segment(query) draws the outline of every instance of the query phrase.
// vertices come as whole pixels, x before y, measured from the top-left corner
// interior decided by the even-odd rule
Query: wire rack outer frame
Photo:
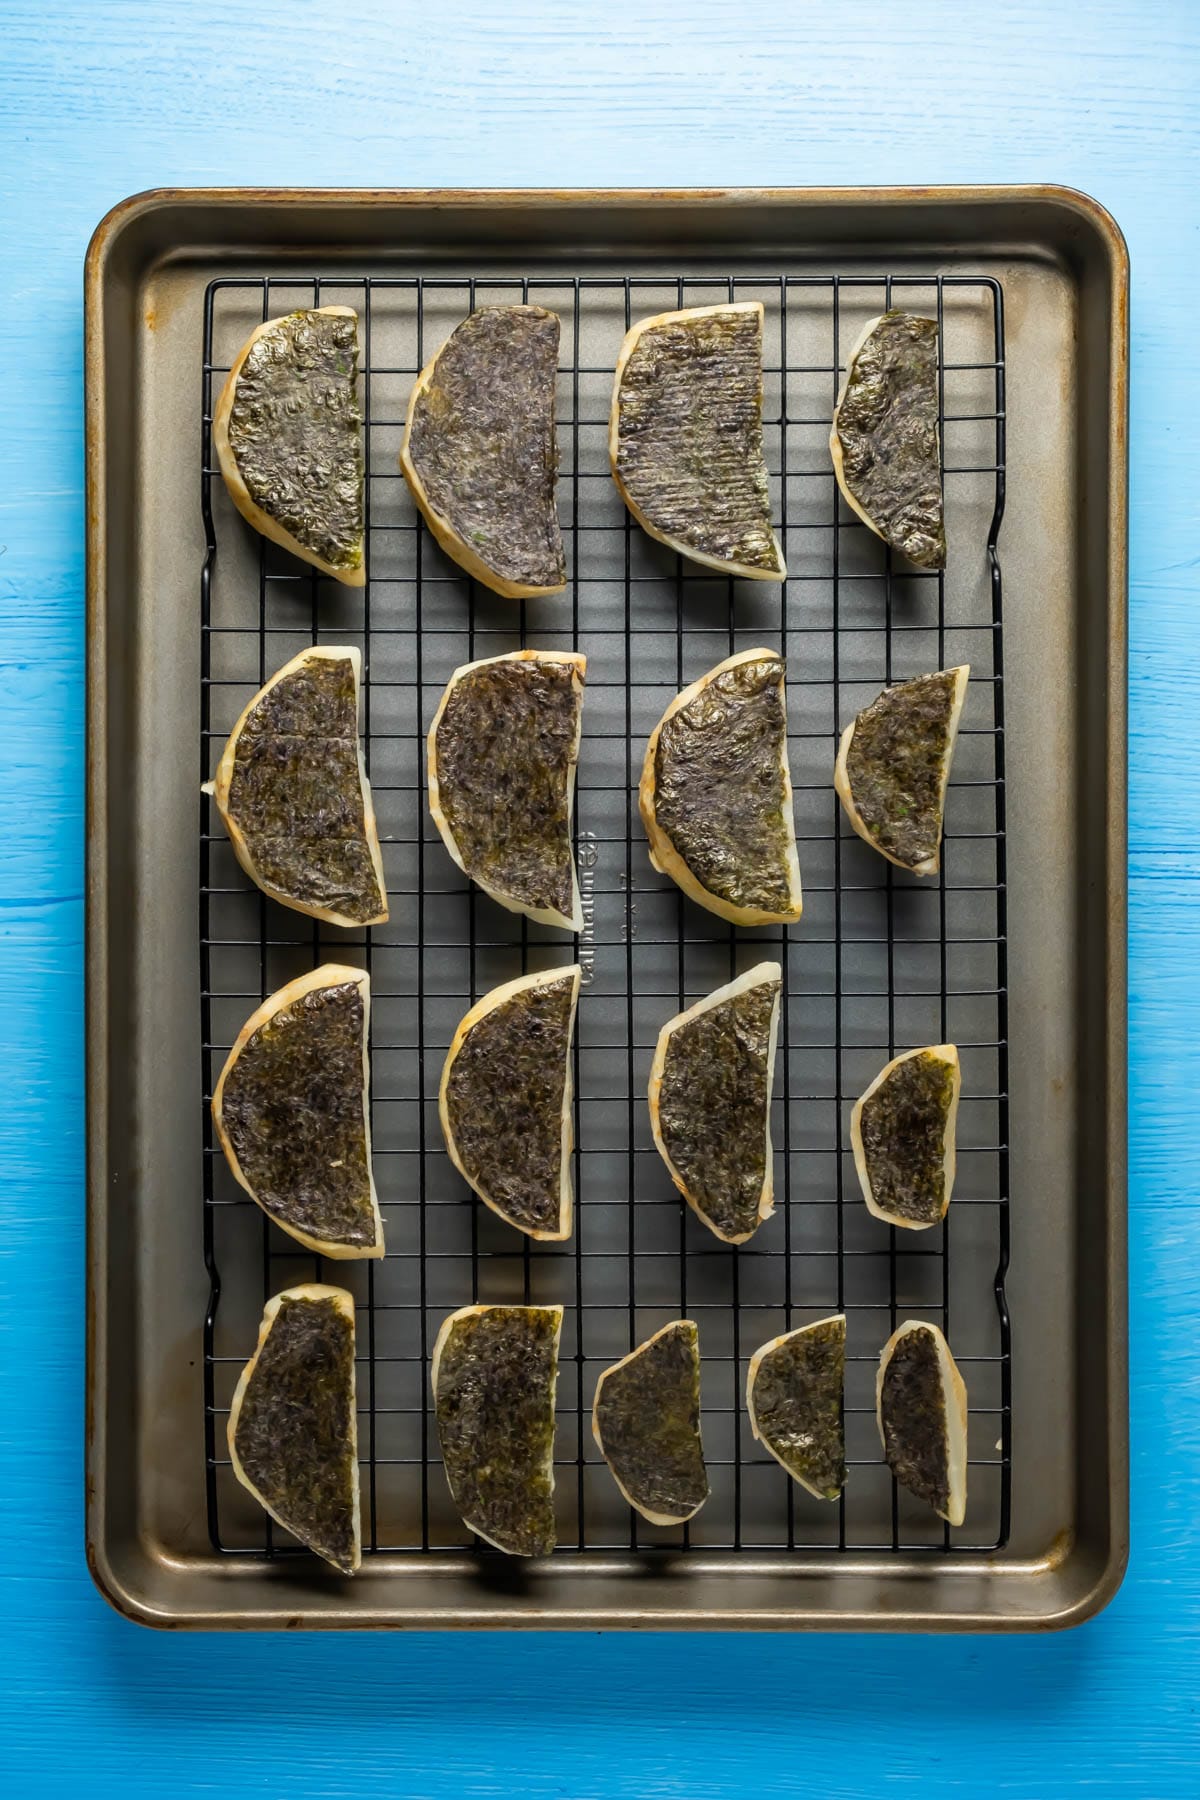
[[[210,283],[205,296],[200,494],[207,550],[201,575],[202,774],[207,779],[224,733],[224,722],[214,726],[214,696],[223,687],[259,685],[285,657],[272,651],[272,599],[284,584],[301,584],[309,610],[309,641],[336,641],[339,634],[323,626],[320,609],[330,586],[259,544],[257,614],[248,596],[250,623],[228,626],[213,620],[213,586],[220,534],[213,487],[220,488],[211,446],[211,420],[218,377],[224,372],[214,355],[214,328],[222,295],[257,296],[263,318],[326,298],[343,302],[358,291],[363,325],[362,386],[368,423],[367,566],[379,533],[410,532],[414,540],[411,626],[381,625],[369,581],[363,595],[364,730],[369,764],[384,734],[372,732],[371,697],[383,686],[372,672],[372,636],[410,631],[416,653],[417,716],[412,738],[417,748],[405,787],[420,802],[422,734],[442,683],[424,679],[422,640],[429,591],[438,581],[456,583],[465,613],[468,582],[455,576],[404,500],[399,520],[380,520],[379,481],[399,483],[398,471],[372,471],[372,434],[399,422],[371,399],[385,377],[413,378],[427,356],[426,318],[432,296],[466,312],[486,289],[487,298],[542,299],[565,315],[563,376],[570,407],[561,424],[571,441],[570,471],[561,484],[569,497],[570,645],[588,648],[591,625],[580,626],[580,579],[586,580],[586,553],[580,548],[586,531],[612,528],[588,524],[580,484],[594,478],[580,466],[580,431],[607,422],[582,413],[581,382],[608,372],[581,362],[581,320],[596,297],[615,295],[626,325],[639,312],[698,302],[693,291],[704,289],[704,298],[751,295],[767,300],[774,292],[778,323],[780,414],[767,420],[778,429],[781,531],[829,530],[830,564],[822,573],[793,574],[793,587],[807,581],[829,582],[833,617],[825,635],[832,655],[834,725],[852,714],[842,686],[861,688],[861,678],[846,676],[840,653],[848,636],[881,631],[887,680],[893,677],[893,647],[906,628],[899,588],[904,580],[881,551],[874,577],[846,568],[842,547],[844,533],[863,532],[840,504],[829,467],[789,468],[789,431],[822,421],[788,412],[791,376],[812,377],[825,383],[831,412],[847,344],[841,322],[848,298],[870,289],[886,305],[934,297],[943,344],[947,297],[974,291],[989,315],[992,355],[987,361],[941,366],[943,446],[946,374],[976,369],[989,381],[993,404],[969,415],[992,436],[993,454],[984,463],[955,468],[944,455],[949,509],[954,476],[986,477],[991,483],[991,511],[985,532],[990,618],[971,628],[988,632],[989,664],[982,677],[991,684],[992,722],[981,733],[991,741],[991,774],[973,784],[988,807],[987,829],[962,835],[988,841],[994,849],[994,880],[986,888],[994,903],[994,979],[986,991],[971,991],[992,1008],[993,1036],[976,1047],[994,1053],[994,1142],[974,1147],[995,1169],[994,1193],[956,1202],[934,1248],[925,1252],[940,1278],[940,1299],[930,1304],[948,1327],[951,1297],[951,1242],[957,1209],[976,1204],[995,1218],[989,1273],[995,1303],[995,1352],[962,1359],[969,1388],[979,1365],[991,1365],[997,1383],[992,1404],[972,1408],[972,1427],[996,1428],[995,1457],[976,1456],[971,1461],[995,1472],[987,1529],[914,1528],[903,1497],[887,1477],[886,1498],[868,1533],[849,1520],[846,1495],[815,1531],[793,1487],[756,1445],[751,1452],[739,1417],[747,1353],[739,1315],[753,1308],[743,1292],[755,1257],[772,1257],[784,1267],[781,1329],[819,1311],[792,1291],[797,1209],[805,1203],[793,1194],[793,1113],[808,1098],[793,1089],[790,1068],[801,1052],[791,1042],[792,946],[805,940],[803,921],[790,937],[720,928],[675,895],[677,994],[657,1004],[663,1018],[697,994],[689,978],[688,950],[704,946],[727,958],[729,972],[781,946],[786,979],[780,1054],[783,1132],[777,1132],[784,1177],[780,1186],[783,1245],[737,1251],[697,1243],[680,1207],[678,1249],[679,1307],[657,1308],[663,1314],[695,1310],[700,1318],[703,1343],[706,1313],[688,1297],[688,1273],[696,1258],[718,1258],[728,1272],[728,1304],[735,1324],[729,1355],[705,1356],[705,1422],[720,1414],[731,1421],[728,1456],[709,1457],[719,1491],[694,1526],[668,1532],[651,1530],[632,1517],[622,1537],[589,1531],[588,1518],[595,1508],[591,1483],[597,1466],[588,1454],[586,1412],[597,1369],[608,1356],[585,1355],[586,1277],[591,1252],[584,1243],[593,1203],[580,1176],[589,1151],[586,1128],[577,1130],[574,1174],[583,1202],[573,1243],[553,1249],[561,1280],[555,1295],[574,1307],[579,1321],[572,1358],[576,1368],[574,1400],[560,1406],[560,1445],[564,1413],[573,1416],[574,1454],[559,1459],[560,1498],[576,1521],[575,1532],[560,1533],[560,1554],[668,1545],[678,1553],[774,1549],[825,1554],[930,1549],[931,1552],[977,1554],[1002,1548],[1009,1540],[1011,1507],[1011,1327],[1003,1288],[1009,1257],[1002,591],[997,539],[1004,511],[1005,427],[1003,293],[997,279],[970,276],[227,277]],[[229,1498],[228,1464],[223,1452],[228,1379],[248,1354],[254,1330],[249,1314],[239,1324],[246,1353],[223,1353],[218,1345],[218,1311],[222,1296],[222,1223],[229,1207],[253,1210],[250,1202],[220,1194],[220,1154],[207,1106],[228,1042],[218,1041],[214,1026],[217,1002],[243,999],[245,1013],[279,983],[271,975],[272,955],[308,950],[308,966],[340,951],[372,968],[382,934],[389,948],[415,951],[416,1091],[406,1099],[373,1094],[373,1119],[382,1105],[408,1105],[417,1115],[420,1178],[416,1243],[401,1253],[418,1265],[418,1294],[412,1308],[420,1317],[420,1347],[410,1360],[420,1370],[420,1397],[403,1408],[386,1408],[379,1399],[384,1366],[393,1360],[378,1345],[382,1315],[400,1308],[386,1299],[392,1253],[379,1265],[367,1264],[360,1279],[360,1445],[363,1462],[364,1546],[367,1553],[436,1554],[474,1541],[459,1532],[438,1535],[436,1486],[442,1481],[430,1415],[426,1357],[441,1314],[451,1309],[430,1295],[430,1272],[439,1254],[430,1244],[426,1177],[435,1158],[442,1155],[436,1124],[430,1129],[428,1094],[435,1088],[445,1041],[431,1041],[426,1031],[427,962],[443,946],[429,938],[425,911],[427,873],[440,852],[425,827],[403,849],[409,872],[416,871],[417,930],[401,945],[389,928],[355,941],[323,934],[315,925],[307,936],[296,925],[297,915],[283,913],[259,895],[257,943],[231,939],[214,925],[214,905],[226,892],[214,872],[219,834],[201,802],[201,882],[199,896],[202,1040],[205,1081],[204,1254],[210,1278],[210,1301],[204,1323],[204,1431],[209,1535],[215,1551],[270,1558],[300,1554],[290,1542],[281,1541],[269,1519],[249,1533],[226,1530],[223,1508]],[[621,819],[612,834],[598,839],[581,804],[581,863],[603,845],[615,846],[624,858],[623,919],[613,942],[589,932],[581,954],[624,960],[624,1042],[608,1046],[626,1065],[625,1093],[611,1099],[611,1111],[624,1116],[628,1199],[606,1204],[628,1209],[627,1295],[628,1349],[645,1331],[638,1327],[648,1305],[638,1297],[638,1277],[648,1253],[637,1247],[636,1205],[646,1162],[638,1111],[645,1110],[636,1080],[638,890],[633,867],[642,836],[635,825],[637,775],[644,736],[634,729],[635,589],[643,579],[675,586],[676,688],[685,682],[684,648],[691,632],[684,612],[688,571],[674,558],[674,575],[641,576],[635,571],[641,543],[627,514],[618,522],[623,537],[624,767]],[[862,1209],[852,1173],[848,1176],[842,1122],[855,1091],[843,1085],[845,962],[851,940],[843,917],[847,892],[875,892],[886,907],[888,1056],[897,1048],[896,1003],[906,998],[895,967],[897,895],[905,892],[890,865],[873,889],[849,889],[844,880],[847,833],[829,783],[822,838],[833,850],[832,1041],[803,1047],[832,1057],[834,1126],[836,1295],[830,1298],[852,1318],[851,1373],[856,1363],[870,1375],[876,1357],[855,1350],[848,1275],[859,1257],[887,1265],[886,1298],[861,1309],[887,1314],[879,1320],[878,1343],[911,1307],[902,1302],[901,1263],[906,1254],[895,1231],[879,1227],[887,1245],[859,1249],[850,1242],[850,1219]],[[548,1258],[546,1247],[489,1250],[481,1242],[478,1208],[462,1213],[470,1221],[469,1290],[454,1305],[478,1298],[546,1297],[533,1293]],[[797,295],[827,299],[833,338],[829,362],[791,363],[788,358],[788,310]],[[411,307],[416,333],[416,355],[410,368],[372,360],[372,315],[383,298]],[[302,1255],[264,1219],[260,1227],[262,1298],[292,1281],[324,1276],[319,1260]],[[478,994],[478,966],[492,943],[495,917],[473,890],[467,895],[469,980],[460,996],[463,1011]],[[381,1527],[385,1490],[397,1469],[413,1467],[419,1478],[419,1501],[404,1512],[405,1530],[395,1536]],[[948,885],[945,871],[928,891],[936,893],[941,1037],[947,1038],[947,951],[956,942],[946,926]],[[832,529],[795,515],[788,519],[793,480],[822,483],[835,519]],[[764,1537],[760,1525],[747,1529],[746,1485],[759,1470],[775,1481],[775,1524]],[[844,626],[847,591],[855,581],[869,579],[882,590],[882,622]],[[524,970],[531,956],[569,961],[576,950],[532,935],[529,926],[507,919],[513,947]],[[727,625],[713,629],[713,662],[749,637],[737,617],[741,594],[721,577],[712,578],[727,592]],[[404,1412],[414,1421],[419,1446],[413,1454],[391,1458],[381,1450],[385,1414]],[[259,986],[239,994],[220,985],[224,962],[234,949],[257,956]],[[797,609],[784,588],[778,634],[783,651],[812,628],[793,618]],[[944,664],[947,632],[946,580],[942,574],[928,578],[935,586],[938,667]],[[240,663],[235,678],[214,673],[214,643],[235,636]],[[493,1274],[493,1264],[515,1265],[518,1293],[499,1294],[481,1277]],[[473,583],[468,621],[459,628],[468,648],[458,661],[486,651],[478,650]],[[512,646],[540,634],[523,602],[511,633]],[[879,1452],[851,1459],[851,1485],[863,1465],[880,1471]],[[586,1099],[576,1041],[576,1100]],[[849,1430],[851,1413],[869,1414],[868,1405],[847,1406]],[[344,1281],[348,1265],[337,1265],[333,1278]],[[729,649],[714,647],[726,634]]]

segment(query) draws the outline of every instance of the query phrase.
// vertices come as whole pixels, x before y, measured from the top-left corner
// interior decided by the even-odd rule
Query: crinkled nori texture
[[[229,444],[251,500],[299,542],[333,568],[359,569],[364,555],[362,418],[357,389],[357,319],[313,310],[295,312],[280,319],[255,340],[238,375],[228,426]]]
[[[762,982],[672,1031],[667,1048],[659,1097],[659,1130],[667,1153],[698,1209],[727,1237],[752,1232],[759,1222],[758,1210],[766,1174],[765,1153],[769,1102],[767,1075],[772,1035],[772,1014],[781,983],[776,979]]]
[[[322,1240],[367,1248],[376,1243],[366,1146],[363,1086],[364,1009],[361,985],[349,982],[312,990],[277,1013],[250,1036],[225,1080],[221,1119],[237,1159],[260,1204],[277,1219]]]
[[[899,1062],[861,1109],[859,1126],[872,1195],[881,1210],[921,1224],[932,1224],[941,1219],[944,1211],[946,1130],[954,1091],[953,1069],[945,1060],[927,1051]]]
[[[788,877],[788,843],[783,770],[786,742],[783,660],[771,655],[739,665],[713,678],[693,700],[673,714],[661,727],[655,757],[655,814],[657,823],[705,890],[733,905],[781,913],[792,905]]]
[[[407,451],[433,509],[497,576],[521,585],[553,588],[565,582],[565,562],[555,499],[558,462],[555,423],[555,397],[560,325],[557,314],[535,307],[487,307],[474,312],[457,327],[438,356],[429,385],[417,396]]]
[[[436,731],[436,756],[440,804],[468,874],[525,906],[552,909],[570,917],[573,905],[573,867],[568,801],[581,698],[576,686],[574,664],[529,660],[494,663],[477,668],[456,682]]]
[[[574,975],[516,994],[491,1010],[470,1029],[452,1063],[445,1100],[452,1134],[463,1167],[515,1224],[528,1229],[557,1230],[560,1220],[562,1179],[562,1118],[574,984]]]
[[[349,659],[311,658],[292,674],[277,682],[251,711],[239,735],[228,799],[229,813],[246,838],[248,850],[260,877],[281,895],[362,921],[377,916],[385,903],[367,841],[359,761],[357,707],[353,667]]]
[[[919,567],[937,569],[945,567],[946,555],[938,431],[938,338],[936,322],[897,311],[885,313],[854,359],[837,415],[836,430],[841,441],[844,477],[849,490],[875,524],[883,538]]]
[[[331,1299],[284,1299],[263,1343],[242,1402],[235,1438],[237,1455],[256,1490],[298,1538],[345,1573],[352,1572],[355,1523],[351,1427],[355,1339],[353,1324]]]
[[[887,689],[857,716],[845,763],[854,805],[873,840],[910,869],[937,854],[942,834],[942,781],[956,681],[954,672],[945,671],[913,679]]]
[[[843,1395],[846,1333],[844,1319],[826,1321],[790,1336],[764,1356],[755,1375],[753,1398],[759,1434],[788,1469],[829,1499],[841,1492],[846,1476],[843,1412]]]
[[[552,1465],[558,1314],[550,1308],[497,1305],[456,1321],[441,1351],[434,1405],[443,1461],[454,1502],[466,1524],[512,1555],[547,1555],[555,1546]]]
[[[730,310],[699,319],[664,323],[643,331],[620,378],[616,472],[648,524],[690,550],[724,561],[777,572],[780,560],[772,531],[768,480],[762,445],[762,322],[760,314]]]
[[[596,1416],[605,1458],[628,1495],[640,1509],[679,1519],[694,1513],[708,1496],[709,1488],[700,1434],[700,1367],[697,1327],[690,1321],[680,1321],[641,1349],[630,1360],[606,1374],[597,1395]]]
[[[949,1506],[948,1430],[937,1344],[932,1332],[925,1328],[906,1333],[897,1343],[884,1372],[880,1402],[885,1458],[899,1482],[938,1511],[943,1513]]]

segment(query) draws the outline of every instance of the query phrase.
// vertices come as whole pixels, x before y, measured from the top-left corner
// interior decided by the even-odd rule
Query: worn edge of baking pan
[[[1022,187],[632,190],[421,190],[161,189],[132,196],[112,209],[93,234],[85,264],[85,350],[88,662],[87,881],[87,1108],[88,1118],[86,1464],[86,1544],[88,1564],[100,1593],[125,1617],[150,1625],[230,1628],[561,1627],[948,1630],[1051,1629],[1075,1625],[1099,1612],[1121,1585],[1128,1554],[1128,1410],[1127,1387],[1125,831],[1128,335],[1128,257],[1121,230],[1100,203],[1066,186],[1040,184]],[[576,209],[691,210],[701,239],[708,209],[777,207],[793,215],[836,219],[837,209],[857,208],[886,221],[907,207],[938,214],[957,205],[1038,206],[1068,215],[1077,233],[1089,233],[1103,260],[1111,289],[1107,326],[1110,369],[1106,430],[1107,606],[1106,701],[1104,1085],[1104,1202],[1105,1417],[1109,1507],[1106,1545],[1064,1604],[1043,1610],[935,1612],[905,1605],[832,1613],[811,1607],[653,1608],[576,1605],[545,1607],[529,1595],[475,1607],[401,1609],[400,1604],[367,1608],[343,1603],[313,1609],[303,1585],[280,1582],[279,1606],[249,1613],[222,1606],[181,1611],[158,1605],[112,1557],[108,1536],[108,1442],[101,1415],[110,1375],[108,1328],[109,1029],[112,998],[108,967],[109,892],[107,655],[108,593],[105,300],[114,254],[136,223],[177,208],[229,208],[231,218],[258,209],[459,210],[480,218],[502,206],[534,213]],[[1063,1542],[1036,1562],[1009,1565],[1012,1574],[1060,1574],[1075,1557],[1075,1545]],[[886,1576],[891,1565],[810,1564],[813,1576],[836,1572],[842,1586],[852,1586],[854,1574]],[[770,1570],[748,1557],[733,1565],[748,1589],[770,1580]],[[580,1588],[579,1577],[564,1570],[554,1586]],[[447,1559],[446,1567],[471,1568],[469,1559]],[[616,1556],[611,1573],[633,1568]]]

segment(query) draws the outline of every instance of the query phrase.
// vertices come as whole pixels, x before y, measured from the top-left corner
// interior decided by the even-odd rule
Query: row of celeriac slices
[[[229,1450],[237,1477],[282,1525],[345,1575],[361,1566],[361,1532],[356,1419],[354,1299],[344,1289],[314,1284],[287,1290],[267,1302],[257,1348],[237,1384],[228,1423]],[[554,1495],[555,1396],[563,1310],[561,1306],[473,1305],[451,1314],[441,1325],[432,1352],[431,1379],[444,1470],[454,1503],[467,1526],[493,1547],[515,1556],[546,1556],[556,1542]],[[598,1377],[593,1400],[592,1433],[624,1499],[654,1526],[682,1525],[699,1511],[710,1494],[701,1434],[701,1368],[697,1326],[687,1319],[672,1321]],[[942,1333],[933,1324],[909,1319],[894,1332],[881,1353],[876,1383],[876,1418],[886,1461],[896,1478],[952,1525],[961,1524],[966,1507],[966,1390]],[[799,1485],[820,1499],[835,1500],[847,1480],[843,1423],[846,1319],[840,1313],[772,1339],[749,1362],[746,1397],[753,1433]]]
[[[557,480],[556,394],[561,323],[555,312],[524,305],[483,307],[462,321],[418,377],[409,400],[400,463],[414,498],[440,544],[470,575],[504,596],[525,598],[562,592],[568,579],[554,492]],[[787,573],[772,521],[763,439],[763,305],[756,301],[687,309],[642,320],[628,331],[617,359],[609,428],[609,463],[623,500],[645,531],[700,565],[745,578],[781,581]],[[213,432],[220,467],[236,507],[256,529],[331,577],[356,587],[366,582],[363,425],[358,389],[358,320],[352,309],[336,306],[297,311],[259,325],[236,356],[214,413]],[[935,321],[892,310],[868,322],[853,350],[831,423],[831,464],[849,505],[872,530],[920,568],[941,569],[946,559],[939,435],[938,335]]]

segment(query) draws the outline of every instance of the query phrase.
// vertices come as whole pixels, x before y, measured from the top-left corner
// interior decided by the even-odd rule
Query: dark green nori
[[[467,873],[524,906],[553,910],[570,917],[573,904],[573,867],[568,799],[580,707],[575,665],[533,659],[486,664],[461,677],[454,685],[436,732],[436,749],[439,801]]]
[[[931,1330],[923,1328],[906,1333],[895,1346],[884,1373],[880,1401],[885,1459],[900,1483],[942,1513],[949,1506],[948,1433],[943,1387],[936,1342]]]
[[[846,772],[856,810],[874,841],[910,869],[937,855],[942,831],[942,781],[956,681],[953,671],[943,671],[890,687],[857,716],[846,759]]]
[[[705,891],[733,905],[773,912],[789,910],[788,840],[782,760],[786,753],[785,666],[779,657],[766,656],[722,672],[661,726],[656,750],[654,811],[657,823]]]
[[[351,570],[362,566],[364,536],[362,418],[357,389],[357,322],[354,317],[312,310],[294,312],[278,320],[252,344],[239,373],[228,425],[229,445],[251,500],[295,539],[333,568]]]
[[[444,1466],[454,1502],[467,1525],[510,1554],[528,1556],[548,1555],[556,1543],[551,1466],[554,1432],[553,1394],[557,1368],[556,1338],[560,1319],[556,1309],[519,1306],[494,1306],[456,1320],[441,1350],[435,1395],[435,1410]]]
[[[512,583],[532,587],[560,587],[565,581],[565,562],[555,500],[558,459],[555,424],[555,397],[560,325],[557,315],[539,307],[481,307],[458,325],[437,357],[430,383],[416,398],[407,452],[432,508],[495,574]]]
[[[255,1489],[298,1538],[345,1573],[352,1573],[355,1530],[355,1508],[351,1448],[353,1372],[355,1349],[353,1324],[331,1299],[283,1299],[259,1352],[243,1398],[234,1438],[238,1458]]]
[[[366,1147],[363,1090],[364,999],[358,982],[315,988],[278,1012],[251,1035],[226,1076],[222,1100],[222,1122],[233,1151],[261,1206],[280,1221],[324,1241],[370,1248],[376,1241]]]
[[[574,987],[574,974],[517,994],[492,1009],[468,1031],[451,1066],[446,1093],[446,1107],[454,1143],[466,1173],[513,1222],[528,1229],[556,1231],[560,1223],[562,1172],[562,1115]]]
[[[712,1008],[672,1032],[666,1050],[659,1100],[659,1130],[666,1152],[698,1210],[728,1238],[752,1232],[759,1222],[759,1207],[766,1174],[765,1143],[770,1097],[767,1086],[773,1009],[780,989],[780,980],[771,978]]]
[[[228,813],[244,836],[257,873],[281,895],[364,921],[378,915],[385,902],[367,840],[359,761],[357,701],[351,660],[311,657],[293,673],[276,682],[250,712],[239,735],[228,797]]]
[[[772,531],[768,480],[762,445],[762,319],[760,313],[730,310],[695,319],[670,320],[643,331],[622,373],[618,393],[617,473],[631,500],[652,527],[690,550],[722,561],[778,572],[779,555]]]
[[[697,1329],[692,1321],[680,1321],[639,1349],[631,1359],[605,1374],[597,1393],[596,1419],[605,1458],[633,1503],[642,1510],[676,1518],[691,1516],[708,1497],[709,1488],[700,1435],[700,1365]]]
[[[899,1062],[879,1088],[861,1107],[859,1127],[872,1195],[880,1210],[924,1225],[939,1222],[944,1211],[946,1131],[954,1090],[953,1068],[945,1060],[927,1051]]]
[[[759,1435],[789,1470],[830,1500],[840,1492],[846,1480],[843,1405],[846,1330],[844,1319],[827,1320],[790,1336],[763,1356],[756,1373],[752,1391]]]
[[[836,429],[841,442],[844,476],[848,488],[886,540],[920,568],[944,568],[946,555],[938,433],[938,338],[936,321],[892,310],[883,315],[853,361],[837,414]]]

